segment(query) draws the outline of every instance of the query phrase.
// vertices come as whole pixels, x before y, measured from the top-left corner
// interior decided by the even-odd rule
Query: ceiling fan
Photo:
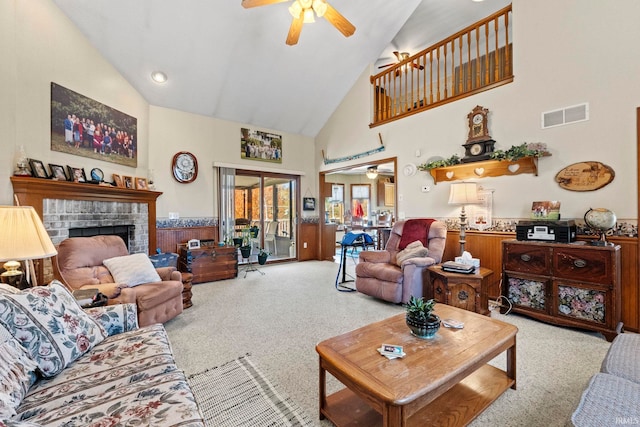
[[[397,63],[391,63],[379,66],[378,68],[380,69],[395,65],[409,59],[410,55],[408,52],[404,52],[394,51],[393,53],[396,57],[398,61],[397,62]],[[415,68],[420,70],[424,70],[424,66],[413,62],[410,64]],[[396,77],[401,73],[401,69],[397,69],[399,70],[396,70]]]
[[[303,23],[308,23],[315,22],[314,15],[318,17],[323,17],[328,21],[346,37],[353,35],[356,27],[324,0],[294,0],[289,9],[289,11],[293,18],[286,41],[286,45],[296,45],[299,39]],[[246,8],[268,5],[285,2],[291,0],[242,0],[242,6]]]

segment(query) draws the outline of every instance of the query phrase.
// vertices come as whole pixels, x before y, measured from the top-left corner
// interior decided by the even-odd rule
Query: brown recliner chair
[[[54,275],[68,287],[72,290],[87,288],[95,288],[108,297],[108,304],[133,303],[137,304],[138,322],[141,327],[157,323],[163,323],[179,315],[183,310],[181,273],[174,267],[161,267],[156,270],[162,281],[158,282],[141,284],[131,287],[124,283],[115,283],[110,271],[103,264],[103,260],[115,257],[130,255],[121,237],[109,236],[80,237],[68,238],[59,244],[57,257],[53,260]]]
[[[378,251],[364,251],[359,254],[359,261],[355,270],[356,274],[355,285],[356,291],[394,303],[407,303],[411,296],[420,297],[424,296],[424,287],[427,282],[427,268],[432,265],[440,263],[443,255],[446,241],[447,228],[444,222],[428,219],[413,219],[404,221],[399,221],[394,224],[384,250]],[[397,264],[397,254],[414,240],[421,240],[428,251],[427,257],[411,257]],[[409,229],[404,239],[402,233]]]

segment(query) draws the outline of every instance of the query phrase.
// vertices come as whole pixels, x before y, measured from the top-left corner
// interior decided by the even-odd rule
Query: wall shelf
[[[455,165],[430,169],[429,172],[433,178],[435,184],[442,181],[455,181],[473,178],[477,178],[494,177],[506,175],[517,175],[525,173],[531,173],[538,176],[538,157],[524,157],[515,161],[501,160],[490,160],[459,164]]]

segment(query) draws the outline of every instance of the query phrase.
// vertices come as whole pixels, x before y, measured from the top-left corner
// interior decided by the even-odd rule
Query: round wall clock
[[[172,162],[172,172],[175,179],[181,183],[188,183],[192,182],[196,179],[198,171],[197,159],[192,153],[186,152],[179,152],[174,155]]]

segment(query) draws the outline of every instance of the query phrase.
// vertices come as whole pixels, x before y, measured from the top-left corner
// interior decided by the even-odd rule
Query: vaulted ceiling
[[[347,39],[324,19],[304,25],[298,45],[288,46],[285,42],[292,18],[288,11],[289,2],[247,9],[243,8],[240,0],[53,0],[106,59],[153,105],[252,125],[263,128],[315,137],[363,71],[379,72],[377,66],[394,61],[393,51],[417,52],[507,5],[510,1],[492,0],[477,2],[470,0],[327,0],[330,4],[357,27],[355,34]],[[154,83],[149,76],[157,69],[167,73],[168,81],[162,84]]]

